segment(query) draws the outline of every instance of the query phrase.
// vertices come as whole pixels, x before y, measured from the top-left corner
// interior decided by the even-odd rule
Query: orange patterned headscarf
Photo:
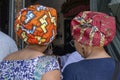
[[[14,27],[16,32],[18,36],[22,39],[28,44],[33,44],[46,45],[52,42],[54,39],[57,33],[56,30],[57,14],[55,9],[48,7],[47,7],[40,5],[31,5],[30,7],[26,8],[24,8],[19,12],[15,21],[15,27]]]

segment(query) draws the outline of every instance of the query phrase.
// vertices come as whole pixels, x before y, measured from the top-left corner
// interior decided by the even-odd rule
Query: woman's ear
[[[82,47],[82,53],[85,54],[85,49],[86,48]]]
[[[51,42],[47,47],[47,48],[44,53],[49,55],[53,54],[53,50]]]
[[[88,49],[86,46],[82,45],[81,45],[83,57],[86,58],[87,57],[87,53]]]
[[[74,40],[75,45],[74,43],[74,45],[77,52],[79,52],[80,55],[84,57],[84,53],[83,55],[84,51],[84,49],[80,43],[78,41]]]

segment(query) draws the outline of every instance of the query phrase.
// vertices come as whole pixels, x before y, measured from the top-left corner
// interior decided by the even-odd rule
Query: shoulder
[[[57,57],[55,56],[43,56],[42,61],[43,59],[43,63],[44,62],[55,65],[56,64],[57,66],[58,62]]]
[[[63,80],[74,80],[74,79],[77,74],[77,70],[79,69],[79,66],[76,65],[78,65],[76,61],[75,63],[72,63],[66,66],[62,73],[63,77]]]
[[[36,76],[38,77],[52,71],[56,70],[60,70],[60,68],[57,60],[55,56],[40,56],[42,57],[38,57],[37,65],[36,65],[35,69],[35,73],[39,73],[40,74]]]
[[[80,60],[82,61],[75,62],[67,65],[63,71],[64,72],[68,72],[69,74],[69,72],[73,73],[84,70],[86,65],[87,67],[89,65],[87,61],[85,60]],[[78,69],[78,67],[79,67],[79,68]]]
[[[6,34],[0,31],[1,40],[9,39],[12,40],[12,38]]]
[[[52,63],[53,62],[57,62],[57,57],[55,56],[48,56],[44,55],[40,58],[39,59],[38,61],[42,61],[41,60],[44,62],[48,62]]]
[[[59,70],[60,69],[58,61],[56,57],[54,56],[41,56],[43,57],[39,58],[37,66],[39,66],[37,67],[41,66],[45,69],[45,73],[52,70]]]
[[[76,72],[79,66],[78,67],[78,62],[74,62],[76,63],[72,63],[68,65],[64,68],[63,73],[62,73],[64,78],[70,76],[76,75]]]
[[[8,35],[0,31],[0,35],[1,39],[0,40],[3,44],[6,43],[8,45],[13,46],[16,45],[15,41]],[[15,47],[16,47],[17,46],[15,46]]]
[[[69,64],[65,67],[65,72],[67,70],[67,71],[73,71],[73,73],[76,68],[78,66],[78,62],[74,62],[74,63]],[[74,69],[74,70],[73,70]]]
[[[84,60],[80,60],[82,61],[72,63],[66,66],[64,70],[63,71],[62,76],[63,74],[63,80],[74,80],[75,77],[76,79],[76,76],[79,76],[85,72],[88,66],[87,62]]]
[[[96,69],[101,68],[103,69],[104,68],[109,66],[114,65],[114,60],[112,59],[107,58],[109,59],[93,59],[83,60],[70,64],[67,66],[66,66],[65,70],[67,71],[71,70],[69,71],[76,72],[82,72],[94,69],[98,70]],[[88,68],[88,66],[89,66],[89,67]],[[77,68],[78,67],[80,68]],[[102,67],[103,67],[103,68],[102,68]]]

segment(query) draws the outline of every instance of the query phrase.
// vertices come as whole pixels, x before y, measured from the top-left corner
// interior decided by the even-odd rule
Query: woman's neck
[[[47,46],[43,46],[35,45],[28,45],[24,48],[27,49],[34,50],[35,51],[42,52],[43,53],[47,48]]]
[[[94,48],[88,52],[88,54],[86,58],[86,59],[90,59],[101,58],[110,58],[112,56],[108,55],[108,52],[107,54],[103,47],[99,47],[101,48]]]

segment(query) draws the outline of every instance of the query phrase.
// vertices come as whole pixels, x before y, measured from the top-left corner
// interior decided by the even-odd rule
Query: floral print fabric
[[[33,59],[25,60],[6,60],[1,62],[0,65],[0,80],[41,80],[43,75],[44,74],[49,71],[53,70],[60,69],[59,66],[57,59],[53,56],[40,56],[38,57]]]

